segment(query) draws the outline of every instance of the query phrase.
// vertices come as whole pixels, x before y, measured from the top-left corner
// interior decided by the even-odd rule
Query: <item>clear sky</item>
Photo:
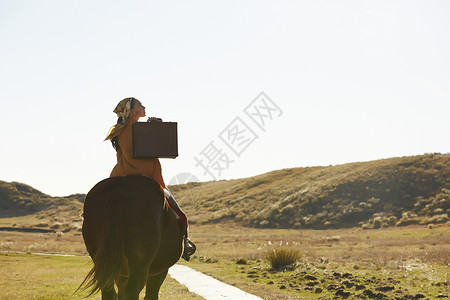
[[[147,115],[178,122],[179,158],[161,160],[165,181],[186,180],[181,173],[188,173],[203,181],[246,177],[284,168],[337,164],[435,152],[449,153],[450,149],[450,1],[320,1],[280,0],[174,1],[0,0],[0,103],[1,111],[0,180],[23,182],[53,196],[85,193],[97,182],[107,177],[115,163],[115,153],[110,143],[103,141],[108,130],[117,120],[113,110],[120,99],[131,96],[138,98],[147,108]]]

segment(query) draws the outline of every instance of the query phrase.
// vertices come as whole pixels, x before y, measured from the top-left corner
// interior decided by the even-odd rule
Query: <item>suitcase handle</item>
[[[152,117],[148,117],[147,122],[158,121],[158,122],[162,122],[162,119],[160,118]]]

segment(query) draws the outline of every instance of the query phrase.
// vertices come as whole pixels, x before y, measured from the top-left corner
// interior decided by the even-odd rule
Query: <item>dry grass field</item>
[[[201,245],[196,258],[189,265],[266,299],[310,299],[314,298],[329,299],[336,296],[340,298],[387,299],[410,299],[423,297],[432,299],[449,296],[450,252],[450,229],[448,225],[430,227],[422,226],[414,226],[398,228],[387,228],[375,230],[363,230],[359,228],[331,230],[316,230],[250,229],[228,224],[217,224],[193,228],[192,237]],[[294,270],[274,271],[265,259],[265,253],[281,246],[296,248],[303,254]]]
[[[198,251],[191,262],[180,262],[265,299],[328,299],[332,298],[393,299],[411,299],[449,297],[450,254],[450,228],[445,224],[433,227],[417,226],[383,228],[375,230],[364,230],[359,228],[328,230],[268,229],[247,228],[231,223],[222,223],[213,225],[191,226],[191,238],[197,243]],[[1,258],[1,267],[0,275],[3,279],[0,288],[0,299],[81,299],[82,295],[71,296],[89,268],[89,257],[56,257],[28,255],[15,255],[2,253]],[[86,255],[80,232],[70,231],[64,234],[46,233],[4,232],[0,233],[0,250]],[[274,271],[265,258],[267,251],[272,251],[280,246],[298,249],[302,256],[294,268]],[[161,299],[196,299],[194,295],[171,279],[167,279],[162,288]]]

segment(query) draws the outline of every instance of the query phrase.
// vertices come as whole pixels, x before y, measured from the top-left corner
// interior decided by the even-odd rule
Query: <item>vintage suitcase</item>
[[[150,158],[176,158],[178,155],[177,130],[177,122],[161,122],[153,121],[151,122],[137,122],[132,125],[133,147],[133,157],[137,159]]]

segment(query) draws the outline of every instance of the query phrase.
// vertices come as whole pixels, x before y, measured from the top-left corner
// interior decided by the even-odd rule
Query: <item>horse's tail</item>
[[[125,191],[116,191],[109,200],[105,208],[105,221],[100,228],[97,228],[98,234],[97,248],[93,258],[94,266],[89,272],[77,291],[81,288],[83,290],[91,289],[90,293],[88,297],[103,289],[110,289],[114,287],[114,282],[118,280],[122,269],[126,266],[127,262],[124,249],[125,240],[124,233],[123,200],[126,196]]]

